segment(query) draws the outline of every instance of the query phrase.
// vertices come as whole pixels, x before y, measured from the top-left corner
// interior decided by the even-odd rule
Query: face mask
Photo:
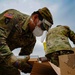
[[[39,27],[37,25],[33,31],[33,35],[39,37],[37,36],[41,36],[43,34],[43,30]]]
[[[39,21],[36,26],[34,30],[33,31],[33,35],[39,37],[37,36],[41,36],[43,34],[43,30],[39,27],[37,26],[42,22],[40,21]],[[30,20],[31,20],[34,25],[35,23],[33,21],[32,17]]]

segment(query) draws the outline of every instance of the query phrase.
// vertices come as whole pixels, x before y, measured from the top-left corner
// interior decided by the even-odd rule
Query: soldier
[[[56,27],[49,30],[46,38],[46,45],[44,42],[45,47],[45,51],[46,55],[45,56],[49,59],[50,59],[51,62],[58,66],[59,66],[59,61],[58,56],[66,54],[69,54],[74,53],[70,44],[68,38],[75,44],[75,33],[67,26],[58,25],[57,27],[56,25]]]
[[[15,72],[15,68],[16,69],[19,69],[23,72],[26,73],[30,73],[32,68],[30,64],[26,61],[28,61],[30,57],[29,56],[25,58],[22,59],[22,60],[16,57],[12,52],[12,50],[14,50],[16,48],[21,48],[21,50],[19,54],[20,56],[23,55],[30,55],[33,51],[34,45],[35,47],[36,40],[36,36],[41,36],[45,30],[48,31],[48,29],[52,26],[53,22],[52,16],[51,13],[47,7],[43,7],[45,8],[42,8],[32,13],[31,16],[26,14],[21,13],[21,12],[14,9],[9,9],[0,14],[0,65],[1,63],[0,68],[1,66],[0,70],[1,68],[0,73],[0,75],[6,75],[6,74],[7,73],[7,75],[14,75],[18,75],[19,73],[19,71],[17,70],[17,74],[15,74]],[[12,71],[14,72],[14,73],[11,73],[11,70]],[[7,67],[9,68],[11,69],[7,69]],[[9,73],[10,71],[10,74],[8,73],[8,71]]]

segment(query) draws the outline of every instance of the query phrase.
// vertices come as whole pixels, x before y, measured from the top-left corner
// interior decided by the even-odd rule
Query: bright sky
[[[59,24],[63,25],[67,25],[75,32],[74,28],[75,30],[75,0],[0,0],[0,13],[7,9],[12,9],[10,8],[15,9],[16,9],[22,12],[22,13],[29,14],[29,15],[34,11],[38,10],[40,8],[44,7],[48,7],[52,14],[53,15],[54,23],[53,27],[54,27]],[[39,39],[41,38],[37,38],[37,42],[34,49],[33,54],[35,55],[44,56],[44,51],[43,46]],[[17,56],[19,49],[16,49],[14,52],[15,56],[16,54]],[[72,45],[72,42],[71,43]]]

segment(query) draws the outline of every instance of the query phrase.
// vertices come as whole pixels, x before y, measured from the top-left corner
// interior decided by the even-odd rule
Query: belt
[[[71,54],[75,52],[71,50],[59,50],[61,51],[57,51],[46,55],[45,56],[50,59],[52,57],[57,57],[61,55],[67,54]]]
[[[61,50],[59,51],[53,52],[52,54],[62,55],[67,54],[71,54],[75,52],[71,50]]]

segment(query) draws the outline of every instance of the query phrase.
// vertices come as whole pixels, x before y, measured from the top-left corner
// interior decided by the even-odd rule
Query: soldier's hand
[[[26,73],[30,73],[32,69],[32,67],[28,62],[28,61],[30,58],[30,56],[25,56],[27,57],[23,56],[18,56],[17,59],[13,64],[13,66],[19,69],[23,72]]]
[[[23,56],[18,56],[18,59],[19,63],[25,62],[24,63],[28,62],[28,61],[30,58],[30,56],[25,56],[27,57]]]
[[[28,62],[28,61],[30,58],[30,56],[25,57],[22,61],[21,59],[20,67],[20,70],[25,73],[30,73],[32,69],[32,67]]]
[[[21,65],[20,70],[25,73],[30,73],[32,69],[32,66],[30,64],[26,63],[21,63]]]
[[[28,61],[30,58],[30,56],[26,56],[28,57],[24,58],[24,62],[28,62]]]

